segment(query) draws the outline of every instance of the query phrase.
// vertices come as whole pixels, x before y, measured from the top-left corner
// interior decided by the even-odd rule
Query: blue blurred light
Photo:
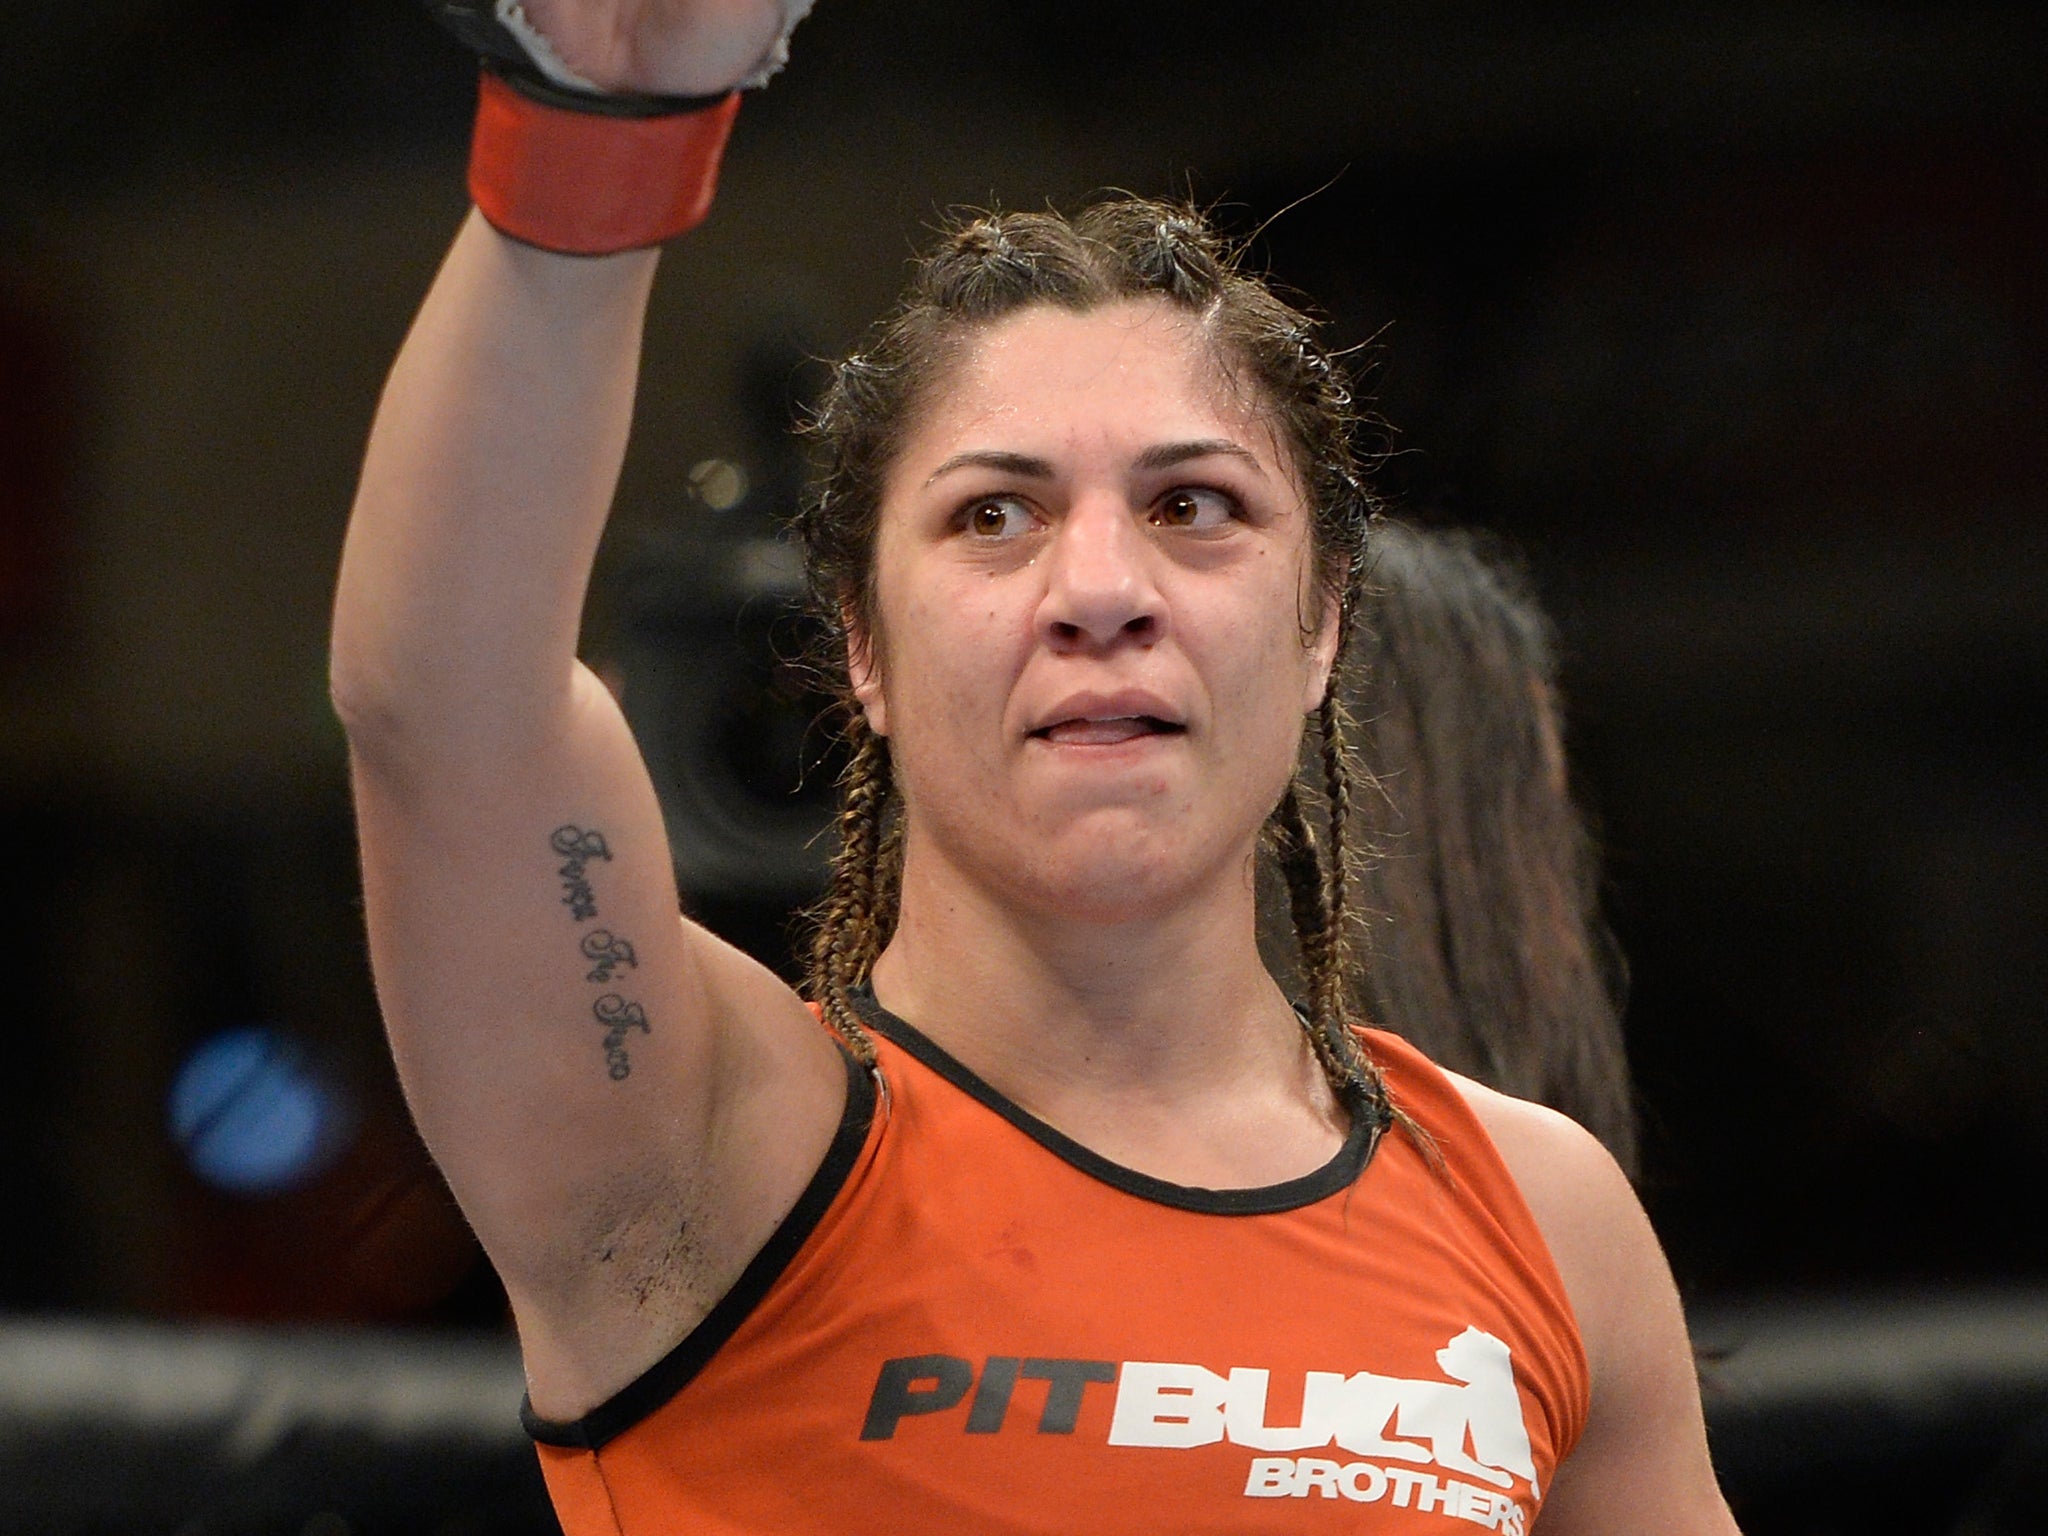
[[[301,1185],[320,1172],[339,1139],[339,1106],[327,1085],[309,1068],[296,1046],[273,1031],[254,1026],[224,1030],[203,1041],[180,1067],[172,1083],[168,1105],[169,1128],[196,1174],[208,1183],[237,1194],[276,1194]]]

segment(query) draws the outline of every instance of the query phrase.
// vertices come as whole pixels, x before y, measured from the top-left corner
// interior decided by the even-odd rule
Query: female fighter
[[[1302,321],[1242,273],[1192,214],[1144,203],[971,223],[940,244],[904,307],[838,375],[822,419],[833,467],[802,532],[844,660],[856,754],[808,997],[679,916],[654,790],[613,699],[574,654],[584,587],[625,447],[656,243],[702,215],[734,83],[772,66],[790,18],[770,0],[510,0],[451,18],[491,51],[471,177],[477,200],[395,364],[372,434],[340,577],[332,681],[352,749],[372,958],[398,1066],[422,1131],[508,1287],[529,1377],[528,1421],[568,1532],[1469,1530],[1725,1532],[1674,1287],[1649,1227],[1612,1159],[1566,1119],[1455,1079],[1344,1016],[1342,722],[1330,699],[1370,503],[1348,458],[1343,384]],[[1289,871],[1310,985],[1297,1010],[1257,957],[1252,867],[1268,845]]]

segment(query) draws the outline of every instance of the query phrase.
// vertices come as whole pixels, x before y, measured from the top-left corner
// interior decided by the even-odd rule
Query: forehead
[[[1226,437],[1266,459],[1285,477],[1291,466],[1258,403],[1239,390],[1195,319],[1159,300],[1138,298],[1078,313],[1048,306],[1031,307],[970,333],[906,439],[900,467],[907,472],[968,446],[1014,448],[1054,458],[1096,450],[1140,449],[1161,442]]]

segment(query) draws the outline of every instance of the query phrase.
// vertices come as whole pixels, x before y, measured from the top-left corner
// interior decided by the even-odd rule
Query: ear
[[[870,731],[877,736],[888,736],[887,707],[880,666],[871,636],[849,606],[842,609],[842,630],[845,638],[847,668],[853,692],[861,707]]]
[[[1333,595],[1324,598],[1320,623],[1306,648],[1309,660],[1302,703],[1303,713],[1312,713],[1319,709],[1331,685],[1343,628],[1341,600]]]

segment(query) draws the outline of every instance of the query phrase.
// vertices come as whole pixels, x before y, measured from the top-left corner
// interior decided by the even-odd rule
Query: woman
[[[824,421],[836,468],[807,528],[857,713],[845,852],[820,935],[812,1008],[763,968],[681,919],[653,789],[610,695],[574,658],[582,593],[624,448],[654,251],[621,248],[705,199],[645,168],[604,123],[557,122],[559,81],[487,90],[472,181],[490,218],[465,225],[398,360],[377,417],[344,560],[334,635],[334,692],[351,741],[373,962],[397,1060],[422,1130],[507,1284],[529,1376],[529,1421],[569,1531],[941,1529],[1222,1531],[1299,1525],[1306,1500],[1362,1529],[1568,1529],[1723,1531],[1676,1296],[1651,1232],[1611,1159],[1562,1118],[1442,1076],[1394,1042],[1345,1027],[1340,897],[1292,784],[1304,717],[1325,718],[1366,512],[1345,450],[1341,385],[1296,317],[1224,265],[1195,219],[1147,205],[1112,206],[1077,229],[1051,218],[980,222],[954,237],[874,349],[843,367]],[[534,4],[515,14],[559,77],[645,93],[714,90],[757,69],[787,17],[752,2]],[[1257,959],[1251,868],[1268,820],[1295,875],[1313,993],[1299,1016]],[[1318,752],[1342,827],[1341,742]],[[543,174],[570,141],[569,178]]]
[[[1362,975],[1364,1015],[1418,1045],[1433,1061],[1508,1093],[1559,1109],[1594,1133],[1632,1178],[1637,1170],[1636,1120],[1617,1003],[1621,966],[1597,909],[1597,859],[1568,783],[1557,695],[1557,656],[1551,625],[1516,563],[1469,532],[1419,529],[1384,520],[1372,530],[1370,567],[1356,627],[1360,692],[1351,702],[1376,791],[1356,796],[1360,839],[1374,855],[1363,864],[1359,902],[1371,935]]]

